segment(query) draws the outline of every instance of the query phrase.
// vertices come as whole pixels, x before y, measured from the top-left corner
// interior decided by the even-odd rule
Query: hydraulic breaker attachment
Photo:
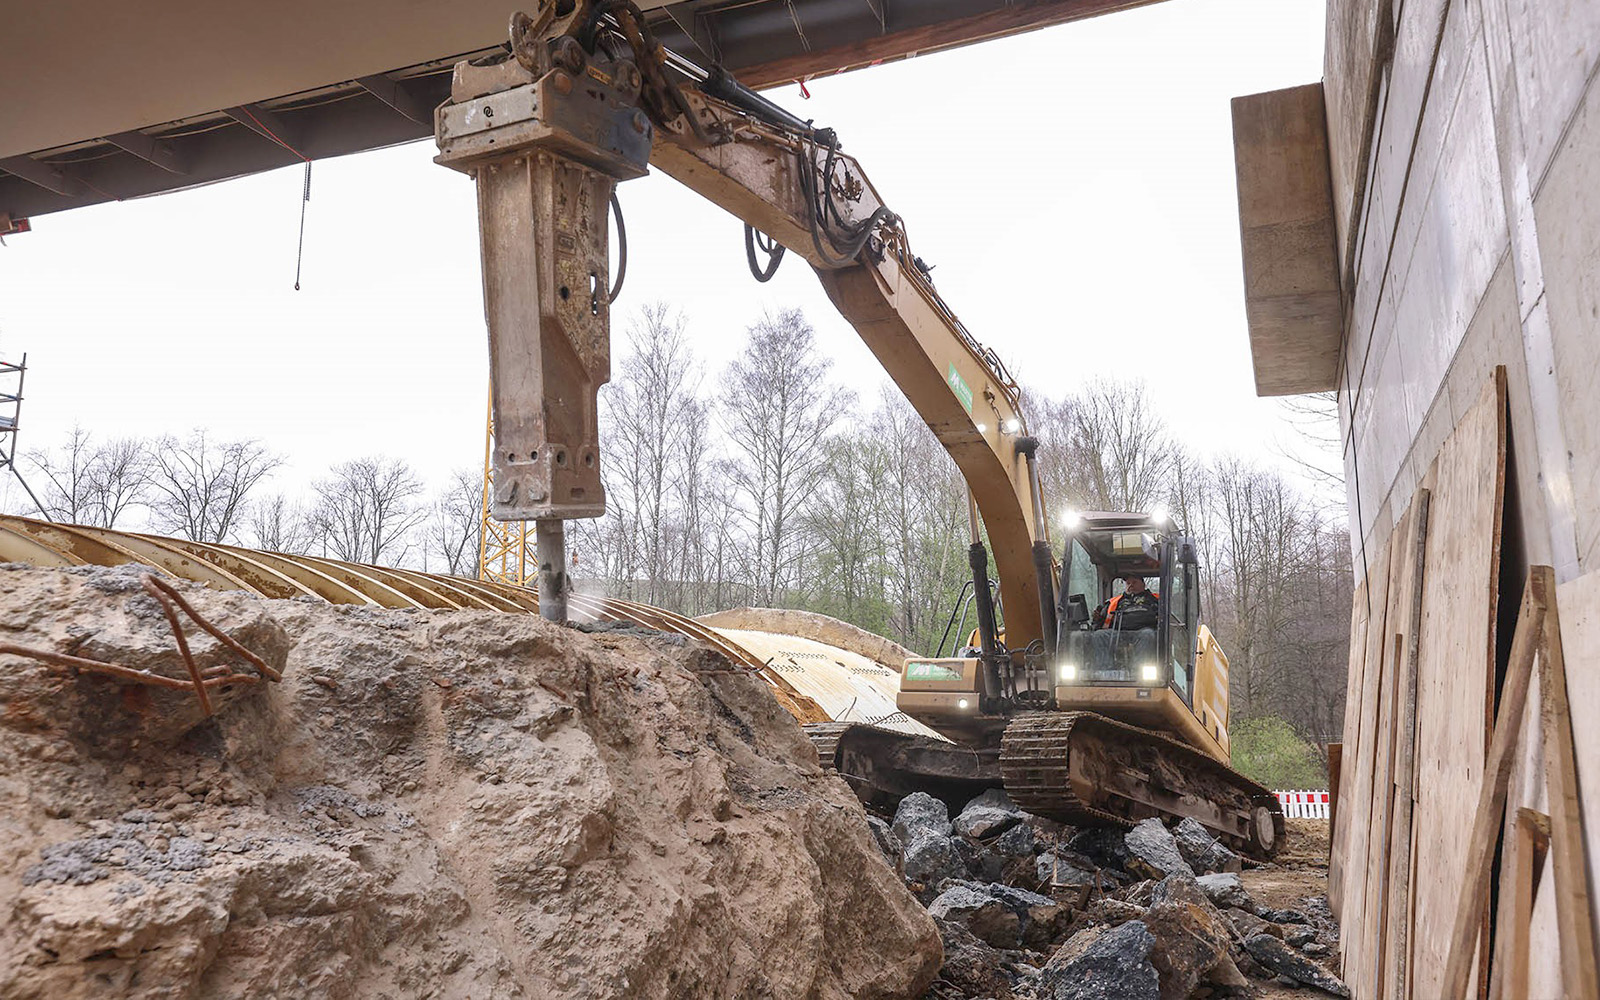
[[[494,432],[492,515],[499,520],[537,520],[541,567],[549,560],[553,572],[541,575],[541,605],[546,617],[565,619],[565,557],[560,520],[604,515],[597,418],[597,391],[610,377],[608,215],[615,182],[647,174],[654,127],[637,102],[643,79],[634,61],[590,53],[571,32],[589,21],[590,3],[577,3],[559,17],[557,0],[544,0],[534,18],[521,13],[512,18],[510,51],[488,59],[461,62],[454,69],[451,98],[434,112],[439,162],[476,179]]]

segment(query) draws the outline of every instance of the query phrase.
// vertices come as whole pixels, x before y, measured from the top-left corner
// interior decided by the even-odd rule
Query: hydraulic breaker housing
[[[437,162],[473,176],[477,187],[486,324],[488,329],[494,428],[492,515],[500,520],[546,520],[602,516],[605,510],[597,424],[597,391],[610,377],[608,210],[616,182],[646,174],[653,136],[653,125],[637,103],[642,74],[631,60],[590,54],[566,31],[572,15],[556,17],[557,4],[546,2],[535,19],[519,13],[512,21],[509,53],[455,66],[451,99],[435,111]]]

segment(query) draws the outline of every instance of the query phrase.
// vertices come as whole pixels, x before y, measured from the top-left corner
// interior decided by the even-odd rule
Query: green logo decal
[[[956,369],[952,362],[949,366],[947,380],[951,388],[963,405],[967,412],[971,413],[973,402],[973,394],[971,389]]]
[[[960,671],[938,663],[912,661],[907,664],[905,675],[906,679],[913,680],[930,680],[937,681],[960,680],[962,676]]]

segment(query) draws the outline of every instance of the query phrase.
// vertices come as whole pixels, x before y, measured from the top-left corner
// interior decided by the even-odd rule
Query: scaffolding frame
[[[0,412],[0,475],[9,469],[35,506],[41,519],[50,520],[48,513],[15,464],[20,416],[28,354],[24,353],[18,362],[0,361],[0,379],[7,379],[15,374],[17,380],[14,392],[0,392],[0,410],[10,406],[9,416]]]
[[[491,516],[494,483],[492,458],[494,442],[493,402],[491,390],[487,413],[479,526],[478,575],[479,580],[525,587],[529,577],[530,560],[528,551],[529,541],[529,527],[526,521],[498,521]]]

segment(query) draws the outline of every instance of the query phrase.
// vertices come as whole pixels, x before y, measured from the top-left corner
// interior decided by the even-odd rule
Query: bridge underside
[[[284,0],[275,4],[190,0],[156,4],[112,4],[102,0],[62,0],[33,5],[9,18],[4,58],[0,58],[0,235],[11,220],[203,184],[301,162],[423,139],[432,134],[432,108],[445,99],[454,62],[499,47],[516,0],[417,0],[400,6],[373,0]],[[701,63],[721,63],[753,86],[762,88],[1156,2],[1136,0],[639,0],[662,44]]]

